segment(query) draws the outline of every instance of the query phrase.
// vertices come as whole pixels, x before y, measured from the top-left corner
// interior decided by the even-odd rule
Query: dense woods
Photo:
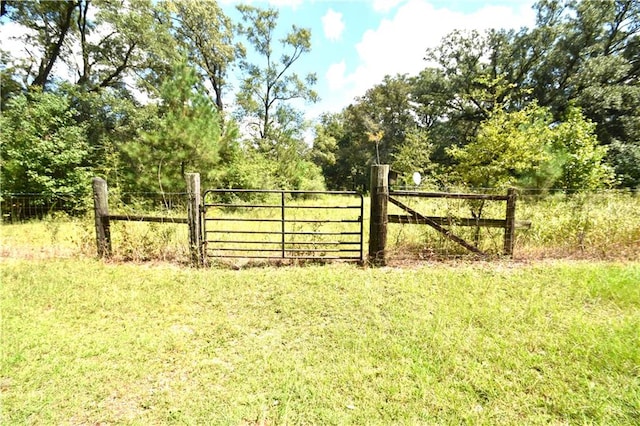
[[[0,127],[2,192],[46,192],[80,196],[87,191],[89,175],[102,176],[122,192],[182,192],[184,172],[202,172],[204,186],[217,187],[305,189],[366,189],[370,164],[386,163],[408,176],[419,170],[428,185],[439,186],[560,188],[569,191],[607,187],[639,187],[640,181],[640,6],[639,0],[577,1],[542,0],[534,6],[537,18],[535,27],[516,30],[493,29],[484,33],[455,31],[444,38],[439,46],[425,51],[425,68],[417,75],[388,76],[339,113],[325,114],[316,122],[312,147],[302,137],[309,124],[294,100],[317,101],[316,75],[297,75],[295,62],[312,50],[310,29],[292,26],[281,40],[274,35],[280,23],[277,9],[238,5],[240,20],[234,23],[215,2],[80,0],[31,2],[3,1],[1,25],[18,24],[28,29],[21,38],[26,54],[21,56],[2,50],[2,90]],[[230,81],[239,81],[233,92]]]

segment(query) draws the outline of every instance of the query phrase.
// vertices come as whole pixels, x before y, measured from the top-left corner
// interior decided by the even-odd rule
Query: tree
[[[229,69],[236,60],[244,57],[244,48],[234,41],[234,25],[228,16],[226,16],[215,1],[190,2],[170,0],[163,3],[175,23],[174,31],[184,53],[188,56],[189,62],[199,73],[213,92],[216,105],[219,111],[223,111],[223,92],[226,85],[226,76]]]
[[[278,60],[274,51],[276,27],[279,14],[274,8],[264,10],[250,6],[242,5],[237,8],[241,12],[243,22],[240,29],[263,62],[259,64],[250,63],[246,60],[241,61],[241,67],[244,73],[237,101],[243,115],[243,119],[247,121],[259,147],[264,152],[270,152],[278,142],[275,136],[277,130],[296,130],[300,122],[292,111],[289,102],[295,99],[315,102],[319,96],[310,88],[316,83],[316,75],[311,73],[304,77],[304,80],[293,71],[294,64],[311,49],[311,30],[293,25],[290,31],[279,41],[283,52]]]
[[[208,96],[204,95],[198,84],[199,80],[194,70],[182,62],[175,65],[173,76],[164,83],[160,90],[162,102],[158,107],[158,114],[154,121],[154,127],[141,135],[142,141],[131,141],[124,148],[126,161],[132,163],[135,176],[130,177],[138,187],[163,193],[167,191],[180,191],[184,186],[184,174],[189,171],[205,173],[214,168],[218,160],[220,147],[225,136],[234,137],[221,134],[221,119],[214,104]]]
[[[82,58],[81,64],[75,65],[76,61],[72,58],[67,59],[68,64],[77,74],[76,84],[86,89],[95,91],[104,88],[123,88],[127,77],[135,80],[148,74],[159,65],[166,71],[169,63],[176,59],[173,39],[170,36],[167,25],[157,18],[157,6],[150,0],[130,0],[124,3],[107,0],[79,0],[78,4],[77,27],[77,44],[79,44]],[[91,8],[96,9],[90,13]]]
[[[415,108],[416,104],[412,99],[413,80],[404,75],[398,75],[394,77],[386,76],[381,83],[368,90],[363,96],[358,98],[338,115],[324,115],[316,129],[316,135],[314,143],[314,161],[321,166],[329,187],[333,189],[366,189],[368,185],[368,175],[370,166],[375,163],[390,163],[407,142],[407,136],[418,133],[421,125],[420,117]]]
[[[533,174],[550,158],[550,149],[551,131],[549,127],[551,117],[547,110],[533,104],[521,110],[508,113],[502,109],[494,110],[489,119],[481,124],[477,136],[465,146],[449,148],[449,153],[455,161],[454,172],[464,185],[476,188],[508,187],[516,184],[519,178]]]
[[[392,169],[401,174],[400,178],[405,184],[409,184],[414,172],[417,172],[431,182],[435,182],[437,178],[434,173],[435,169],[434,165],[431,159],[433,152],[433,146],[429,140],[428,132],[425,130],[414,130],[406,135],[405,141],[393,155],[393,160],[391,164]]]
[[[411,103],[411,80],[405,75],[398,75],[394,77],[385,76],[382,82],[370,89],[361,98],[356,98],[356,102],[351,109],[351,116],[356,119],[355,125],[365,133],[363,135],[372,146],[371,153],[375,152],[375,159],[383,164],[390,162],[393,154],[404,142],[407,134],[416,128],[417,124]]]
[[[87,140],[90,146],[90,153],[89,157],[94,176],[103,176],[109,183],[110,187],[124,186],[129,176],[133,181],[137,172],[130,161],[124,161],[123,148],[132,142],[141,140],[143,133],[153,130],[156,125],[158,110],[155,104],[143,105],[119,91],[110,90],[86,91],[76,85],[65,84],[58,89],[67,96],[75,112],[74,117],[77,123],[81,123],[86,128]]]
[[[536,3],[537,22],[535,28],[516,31],[490,30],[483,34],[454,32],[447,36],[437,48],[427,51],[426,59],[436,63],[438,67],[425,70],[416,79],[416,100],[421,106],[416,110],[430,122],[430,138],[435,147],[434,160],[446,165],[452,161],[446,154],[448,146],[460,146],[472,139],[496,102],[500,104],[507,99],[506,111],[517,111],[533,101],[549,109],[555,121],[563,121],[572,105],[581,107],[583,116],[596,124],[595,131],[600,145],[613,145],[607,158],[616,168],[618,181],[636,185],[636,177],[640,172],[619,153],[633,154],[639,135],[640,123],[640,4],[639,0],[587,1],[544,0]],[[497,98],[494,88],[504,89],[491,84],[499,79],[509,87]]]
[[[31,31],[25,36],[25,40],[30,59],[25,69],[26,75],[32,79],[30,84],[37,87],[44,88],[49,81],[52,70],[59,58],[63,53],[63,49],[72,31],[77,5],[76,0],[67,0],[56,2],[27,2],[13,1],[8,3],[9,9],[8,15],[9,19],[25,26]],[[38,51],[30,50],[34,48]]]
[[[105,0],[64,0],[66,1],[9,2],[8,15],[10,20],[30,30],[21,38],[29,57],[24,63],[19,64],[25,85],[47,89],[54,76],[61,80],[67,79],[87,90],[97,91],[107,87],[120,89],[125,83],[125,77],[131,77],[135,74],[146,75],[160,57],[170,56],[172,51],[168,28],[156,19],[155,7],[151,0],[131,0],[125,3]],[[59,66],[57,76],[53,72],[55,66]]]
[[[514,42],[517,38],[517,32],[502,30],[489,30],[484,33],[455,31],[447,35],[438,47],[427,50],[425,59],[435,63],[437,67],[425,69],[413,79],[413,98],[417,105],[416,110],[421,118],[427,123],[434,148],[433,160],[446,167],[452,164],[452,158],[447,154],[450,147],[461,147],[476,136],[482,122],[488,118],[496,107],[511,111],[520,109],[529,101],[527,88],[514,82],[523,72],[514,63]]]
[[[86,136],[86,126],[75,121],[76,112],[70,105],[70,100],[64,94],[46,93],[39,89],[15,96],[8,102],[7,109],[0,117],[0,166],[3,191],[17,193],[42,193],[66,195],[78,199],[86,193],[89,181],[90,151]]]
[[[316,74],[310,73],[302,79],[293,69],[296,62],[311,49],[311,33],[309,29],[294,26],[279,41],[282,53],[278,59],[275,52],[277,27],[279,13],[274,9],[261,9],[244,5],[238,6],[243,22],[238,28],[256,52],[262,63],[251,63],[245,59],[240,62],[243,78],[237,99],[240,121],[247,125],[253,139],[253,148],[269,162],[273,163],[274,178],[279,187],[290,189],[322,189],[324,185],[320,171],[310,160],[310,151],[303,140],[303,130],[307,127],[302,114],[291,102],[295,100],[315,102],[319,96],[311,88],[316,82]]]
[[[556,126],[552,128],[552,141],[554,155],[563,158],[562,171],[553,186],[569,191],[590,190],[598,189],[610,185],[613,181],[613,170],[604,162],[608,148],[598,144],[596,133],[596,123],[584,117],[581,109],[570,105],[567,111],[563,121]]]
[[[368,179],[369,167],[372,163],[375,155],[371,150],[375,149],[366,136],[366,131],[354,111],[355,106],[351,105],[339,113],[322,115],[320,122],[316,127],[316,132],[312,152],[312,157],[315,163],[321,167],[328,188],[334,190],[358,190],[365,191],[368,187]]]
[[[538,16],[536,27],[520,38],[517,42],[522,46],[516,60],[528,69],[522,83],[531,89],[532,96],[543,106],[548,106],[557,120],[561,120],[572,104],[580,107],[585,117],[595,123],[595,131],[601,145],[614,145],[608,158],[615,167],[619,181],[634,186],[640,183],[634,176],[640,175],[640,162],[632,167],[619,152],[631,153],[640,137],[640,47],[640,2],[636,0],[619,0],[598,2],[588,1],[577,2],[544,0],[535,5]]]
[[[7,103],[14,95],[19,94],[22,90],[22,85],[18,77],[18,73],[15,65],[9,65],[9,53],[1,49],[0,49],[0,82],[1,86],[0,95],[0,111],[5,111],[7,108]]]
[[[463,147],[450,148],[450,153],[455,160],[454,172],[462,184],[480,188],[501,188],[517,185],[542,188],[561,188],[567,191],[590,190],[604,187],[612,181],[611,169],[603,162],[607,150],[597,144],[594,123],[584,118],[579,108],[570,107],[563,122],[554,122],[550,110],[533,103],[519,111],[507,112],[503,109],[494,110],[489,118],[481,124],[476,138]]]
[[[615,167],[616,177],[619,186],[626,188],[640,189],[640,167],[637,166],[640,164],[640,141],[625,143],[619,141],[615,141],[609,146],[608,155]]]

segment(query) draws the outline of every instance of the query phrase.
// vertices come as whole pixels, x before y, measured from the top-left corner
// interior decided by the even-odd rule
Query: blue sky
[[[313,119],[323,112],[335,112],[339,111],[376,84],[386,75],[404,74],[414,75],[430,64],[423,60],[426,49],[437,46],[445,35],[454,29],[520,28],[524,26],[531,27],[535,22],[535,15],[532,9],[533,0],[287,0],[255,0],[248,3],[262,7],[276,7],[280,13],[279,30],[285,31],[290,29],[292,24],[312,29],[312,50],[295,65],[295,71],[302,75],[314,71],[319,79],[316,88],[322,100],[315,105],[299,105],[306,110],[307,118]],[[234,7],[239,2],[232,0],[221,0],[221,5],[230,16],[237,17]]]

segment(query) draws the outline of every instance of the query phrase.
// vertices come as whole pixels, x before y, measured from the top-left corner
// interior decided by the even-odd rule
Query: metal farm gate
[[[210,189],[203,194],[202,215],[203,253],[206,258],[266,259],[282,260],[331,260],[363,262],[363,198],[360,193],[348,191],[292,191],[270,190]]]

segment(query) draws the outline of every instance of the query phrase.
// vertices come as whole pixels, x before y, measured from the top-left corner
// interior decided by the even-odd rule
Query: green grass
[[[71,218],[64,217],[10,225],[6,224],[0,225],[0,257],[27,258],[31,259],[56,257],[77,258],[95,257],[97,253],[93,217]],[[188,262],[188,227],[183,224],[167,224],[115,221],[111,225],[111,231],[114,259],[122,261],[173,261],[179,263]]]
[[[109,263],[82,259],[6,259],[1,262],[2,365],[0,387],[2,394],[2,424],[220,424],[224,425],[329,424],[640,424],[640,263],[542,263],[530,266],[505,263],[434,264],[414,269],[366,269],[345,265],[292,268],[254,268],[239,271]]]

